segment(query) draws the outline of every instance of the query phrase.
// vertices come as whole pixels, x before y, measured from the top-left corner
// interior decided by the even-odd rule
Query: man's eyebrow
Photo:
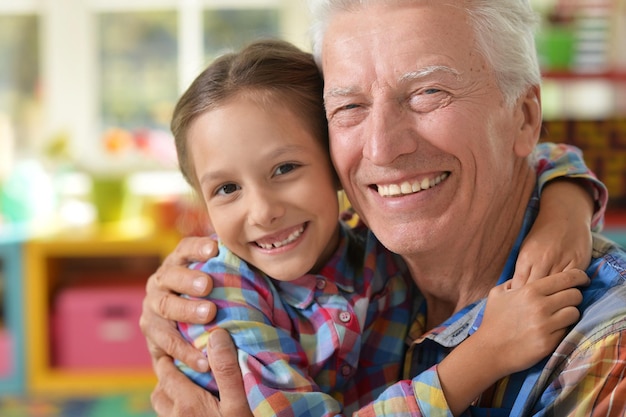
[[[324,100],[325,100],[332,97],[344,97],[353,95],[358,91],[356,87],[335,87],[337,88],[332,88],[325,92],[324,93]]]
[[[421,79],[436,73],[446,73],[458,78],[460,74],[457,70],[445,65],[433,65],[422,68],[418,70],[409,72],[404,74],[399,78],[399,82],[401,83],[409,81]],[[351,96],[357,94],[360,90],[356,87],[335,87],[324,92],[324,100],[331,98]]]
[[[448,73],[457,77],[461,74],[458,71],[450,67],[442,65],[435,65],[431,66],[428,66],[415,71],[413,71],[403,74],[398,81],[403,82],[410,81],[419,79],[424,78],[433,74],[438,73]]]

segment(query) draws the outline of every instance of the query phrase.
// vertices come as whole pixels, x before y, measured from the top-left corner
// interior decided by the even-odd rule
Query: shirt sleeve
[[[341,404],[331,396],[321,392],[313,379],[308,373],[308,359],[298,340],[280,320],[287,320],[287,314],[277,296],[275,289],[264,276],[239,268],[235,270],[231,267],[217,264],[214,258],[201,268],[212,275],[214,284],[210,299],[217,304],[217,317],[211,324],[199,325],[179,323],[180,333],[198,348],[206,352],[208,336],[212,329],[219,327],[229,331],[237,348],[247,399],[251,409],[255,415],[293,415],[306,417],[337,416],[342,412]],[[182,371],[196,383],[214,394],[218,393],[217,386],[211,373],[199,373],[182,364],[178,364]]]
[[[606,187],[585,164],[582,153],[580,149],[571,145],[550,143],[547,142],[538,144],[535,149],[534,156],[536,164],[535,165],[537,172],[539,192],[541,193],[545,185],[552,180],[561,177],[579,180],[589,191],[594,200],[595,211],[592,220],[592,231],[600,231],[602,228],[606,208],[608,201],[608,191]]]
[[[538,382],[541,391],[538,399],[532,398],[533,403],[532,415],[559,416],[588,416],[592,417],[609,416],[626,416],[626,289],[625,280],[626,254],[614,243],[601,238],[594,240],[594,252],[603,256],[594,259],[586,272],[593,279],[588,288],[583,289],[583,301],[579,307],[582,311],[581,318],[557,348],[544,369],[545,379]]]
[[[626,411],[626,333],[622,330],[604,338],[586,341],[583,351],[569,361],[556,380],[549,386],[541,400],[540,404],[549,410],[546,414],[565,416],[583,415],[588,416],[622,416]],[[621,325],[623,327],[623,318]]]
[[[436,365],[421,373],[411,380],[400,381],[385,390],[375,401],[360,409],[354,416],[365,417],[383,416],[388,417],[453,417],[446,400],[438,376]]]

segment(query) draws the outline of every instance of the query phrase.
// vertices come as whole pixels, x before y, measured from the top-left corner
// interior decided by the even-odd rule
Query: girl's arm
[[[580,149],[562,144],[543,143],[538,145],[535,152],[538,186],[541,194],[540,209],[533,227],[526,238],[521,248],[513,278],[513,287],[517,288],[530,281],[571,268],[586,269],[591,257],[591,230],[600,230],[608,198],[608,194],[606,188],[585,165]]]
[[[504,376],[529,368],[552,351],[561,340],[570,325],[578,319],[579,313],[576,307],[582,300],[582,295],[576,286],[588,284],[589,279],[582,270],[570,270],[555,275],[547,279],[534,281],[518,289],[512,289],[509,281],[492,289],[488,297],[482,322],[477,331],[459,345],[440,363],[408,380],[399,381],[388,388],[373,402],[360,409],[354,416],[367,417],[395,415],[428,416],[440,416],[459,415],[465,410],[485,391]]]
[[[534,281],[521,288],[512,289],[510,281],[493,288],[489,294],[482,324],[476,332],[452,351],[438,366],[438,377],[449,408],[453,415],[457,415],[464,411],[475,399],[497,381],[505,376],[528,368],[553,351],[564,336],[571,324],[578,320],[579,312],[576,306],[582,301],[582,295],[575,286],[587,284],[589,279],[582,270],[573,270],[553,275],[550,279]]]

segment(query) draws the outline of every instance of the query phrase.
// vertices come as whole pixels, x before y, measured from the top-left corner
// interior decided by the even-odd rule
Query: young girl
[[[348,415],[373,400],[389,385],[398,380],[405,351],[405,337],[414,312],[412,303],[416,289],[401,259],[387,251],[361,223],[353,228],[339,222],[338,183],[329,158],[326,119],[321,97],[322,80],[311,56],[282,41],[264,41],[251,44],[240,52],[221,57],[199,75],[177,103],[172,123],[182,173],[203,199],[213,227],[220,240],[219,255],[205,263],[192,266],[211,274],[215,285],[210,298],[219,307],[215,322],[204,326],[179,323],[180,332],[199,349],[206,349],[209,332],[218,326],[229,330],[239,351],[239,359],[250,407],[255,415],[322,416]],[[504,300],[529,310],[548,311],[542,305],[558,310],[577,303],[576,290],[570,286],[584,284],[586,277],[562,282],[557,295],[533,292],[491,291],[486,316],[500,316],[495,325],[473,335],[443,361],[454,365],[459,378],[441,378],[450,410],[462,410],[489,385],[513,370],[494,367],[485,346],[510,352],[517,358],[516,370],[526,369],[551,351],[572,321],[551,313],[539,318],[549,324],[549,333],[537,335],[532,321],[520,320],[512,308],[499,308]],[[179,362],[181,369],[198,384],[216,394],[217,387],[211,373],[197,373]],[[465,363],[485,363],[480,379],[462,372]],[[492,332],[511,333],[510,337],[493,338],[481,336]],[[432,178],[422,189],[435,187],[446,178]],[[567,306],[556,306],[560,296],[568,300]],[[559,168],[543,162],[544,171]],[[578,174],[588,174],[583,165]],[[540,280],[525,285],[540,285]]]

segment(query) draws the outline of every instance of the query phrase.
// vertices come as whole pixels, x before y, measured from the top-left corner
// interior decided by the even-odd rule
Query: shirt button
[[[326,287],[326,281],[323,279],[317,279],[316,286],[317,289],[322,290]]]
[[[349,322],[351,318],[351,314],[349,312],[345,311],[344,311],[339,314],[339,318],[341,322],[345,323]]]
[[[345,377],[349,376],[351,374],[352,370],[352,368],[348,365],[346,364],[341,367],[341,374]]]

